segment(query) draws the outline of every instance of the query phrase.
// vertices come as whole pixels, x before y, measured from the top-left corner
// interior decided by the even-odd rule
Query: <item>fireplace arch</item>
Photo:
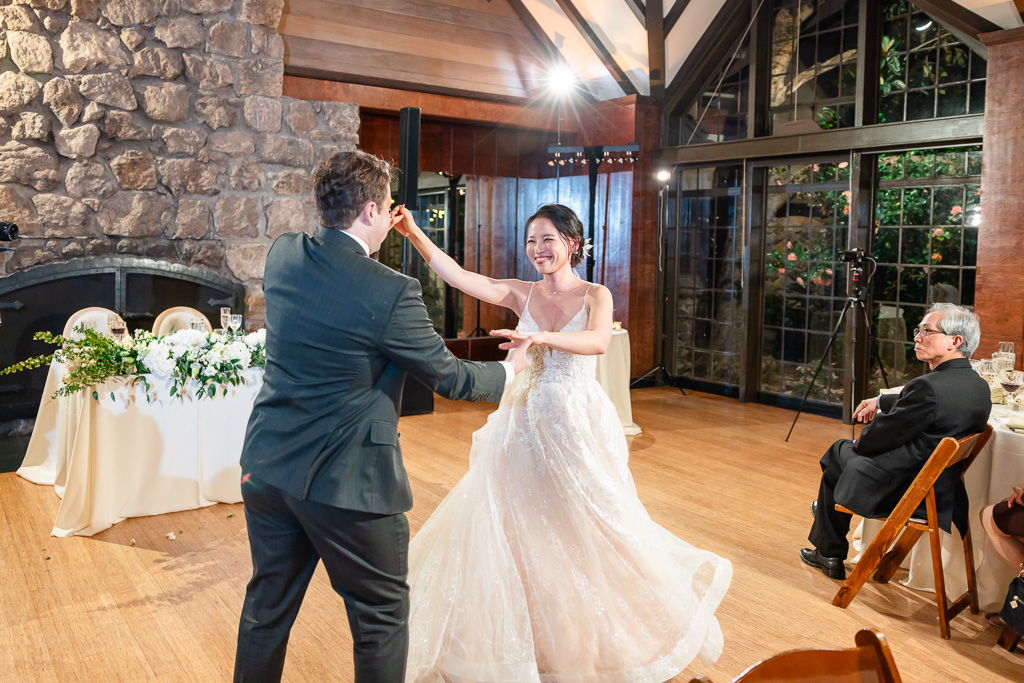
[[[102,306],[118,312],[128,324],[129,330],[150,329],[157,315],[170,306],[190,306],[204,313],[217,327],[220,307],[229,306],[236,312],[244,313],[245,289],[242,284],[203,269],[180,264],[134,257],[106,257],[93,259],[75,259],[65,263],[38,266],[0,279],[0,368],[28,357],[52,352],[54,347],[32,339],[33,334],[44,329],[59,335],[71,313],[88,306]],[[0,421],[34,417],[39,405],[46,374],[46,367],[30,371],[0,376]]]

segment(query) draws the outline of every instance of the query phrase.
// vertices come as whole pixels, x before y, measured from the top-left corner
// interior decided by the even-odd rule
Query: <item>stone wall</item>
[[[277,32],[284,0],[15,0],[0,7],[0,220],[17,222],[23,237],[0,263],[0,276],[46,263],[106,255],[133,255],[197,266],[243,282],[247,289],[247,327],[261,326],[264,312],[261,281],[265,257],[273,238],[284,232],[312,229],[316,224],[309,177],[314,164],[340,149],[353,149],[357,143],[358,109],[354,104],[303,101],[282,97],[283,43]]]

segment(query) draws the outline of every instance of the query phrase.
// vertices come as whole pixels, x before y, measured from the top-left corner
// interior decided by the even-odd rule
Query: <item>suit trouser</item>
[[[405,514],[381,515],[338,508],[290,496],[283,491],[251,476],[242,489],[254,573],[248,584],[240,620],[234,674],[235,682],[281,680],[289,634],[318,561],[322,559],[333,588],[344,600],[354,645],[355,683],[400,683],[404,678],[408,646],[409,587],[406,582],[409,529]]]
[[[858,457],[853,448],[853,440],[842,439],[835,442],[822,457],[820,461],[822,472],[817,500],[816,513],[808,539],[823,556],[835,558],[846,558],[849,550],[847,535],[850,529],[852,515],[835,511],[834,490],[848,462],[854,457]]]

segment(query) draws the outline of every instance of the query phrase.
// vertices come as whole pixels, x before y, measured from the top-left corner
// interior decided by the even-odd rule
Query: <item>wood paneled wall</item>
[[[588,177],[577,175],[556,179],[498,178],[478,176],[467,179],[465,268],[494,277],[534,281],[539,278],[525,253],[526,221],[540,205],[557,201],[571,208],[579,215],[587,231],[589,203]],[[629,319],[630,292],[629,259],[633,181],[633,171],[620,171],[612,173],[599,173],[595,222],[595,264],[594,281],[610,288],[615,305],[614,319],[626,323]],[[476,312],[476,299],[465,297],[463,329],[469,331],[479,326],[485,330],[515,326],[517,321],[513,312],[481,302],[479,323]],[[480,256],[477,260],[477,225],[480,225]],[[581,278],[586,276],[585,264],[580,264],[576,269]]]
[[[462,0],[289,0],[278,29],[285,44],[286,73],[400,88],[414,84],[417,91],[460,95],[475,98],[525,102],[539,95],[548,63],[544,51],[507,1],[469,2]]]

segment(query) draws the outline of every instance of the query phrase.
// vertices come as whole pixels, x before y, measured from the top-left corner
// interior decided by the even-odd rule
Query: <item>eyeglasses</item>
[[[936,334],[946,334],[940,329],[914,328],[913,333],[913,338],[922,337],[926,338],[931,335]]]

